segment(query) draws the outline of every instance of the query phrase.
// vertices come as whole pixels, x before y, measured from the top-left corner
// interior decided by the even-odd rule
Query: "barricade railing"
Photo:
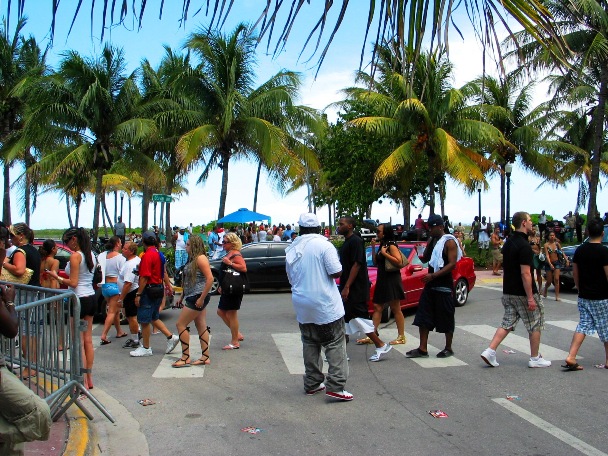
[[[84,405],[82,399],[86,397],[113,423],[115,419],[84,385],[84,375],[87,371],[82,364],[81,334],[86,330],[86,322],[79,320],[80,310],[80,301],[73,291],[62,289],[51,289],[4,282],[0,281],[0,286],[11,285],[16,289],[15,306],[19,320],[19,332],[17,338],[11,339],[0,336],[0,350],[4,355],[7,367],[13,370],[16,375],[26,381],[29,388],[45,399],[50,406],[53,420],[59,419],[71,405],[76,405],[91,421],[93,417]]]

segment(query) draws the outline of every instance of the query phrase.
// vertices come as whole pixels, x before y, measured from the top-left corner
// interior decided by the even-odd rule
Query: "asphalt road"
[[[123,338],[96,350],[94,383],[121,403],[142,427],[152,455],[184,455],[198,452],[211,455],[393,455],[402,454],[425,455],[540,455],[603,454],[607,438],[605,404],[608,391],[608,370],[593,367],[605,361],[603,347],[597,338],[588,338],[580,351],[583,372],[563,372],[560,368],[578,318],[575,294],[562,292],[562,302],[546,299],[547,330],[542,335],[541,353],[554,364],[548,369],[528,369],[527,335],[522,324],[498,350],[499,368],[488,368],[480,358],[502,316],[498,284],[475,287],[466,306],[457,310],[457,328],[454,341],[455,357],[441,361],[433,357],[443,346],[443,335],[431,333],[431,358],[420,360],[406,359],[404,352],[417,346],[417,328],[412,326],[412,312],[406,316],[407,343],[390,352],[380,363],[367,362],[374,348],[349,343],[350,373],[347,389],[356,396],[354,402],[333,402],[321,394],[309,397],[303,393],[301,347],[289,293],[248,294],[239,315],[245,340],[238,351],[220,351],[229,340],[229,332],[215,313],[218,297],[210,302],[208,322],[212,329],[211,366],[172,369],[169,364],[179,357],[179,346],[172,355],[163,355],[165,342],[163,335],[152,336],[153,357],[132,359],[121,345]],[[382,326],[381,335],[387,341],[397,336],[393,320]],[[173,329],[179,310],[164,311],[161,319]],[[427,412],[440,409],[449,417],[436,419]],[[136,402],[147,397],[157,402],[145,408]],[[241,431],[249,426],[262,430],[257,435]],[[123,454],[139,454],[137,449],[126,447]],[[93,333],[99,337],[100,326]],[[194,334],[192,348],[197,346]],[[519,396],[509,401],[506,396]]]

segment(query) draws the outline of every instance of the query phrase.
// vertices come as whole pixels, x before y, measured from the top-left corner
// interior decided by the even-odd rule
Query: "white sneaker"
[[[392,347],[390,344],[386,344],[382,347],[376,348],[375,352],[369,359],[369,361],[374,362],[380,361],[381,357],[392,349]]]
[[[532,358],[529,359],[528,366],[530,368],[536,368],[549,367],[551,366],[551,362],[541,357],[543,356],[539,354],[537,359],[535,360]]]
[[[151,356],[153,355],[152,350],[151,348],[145,348],[142,346],[138,346],[140,347],[135,350],[130,352],[130,356],[135,357],[140,357]]]
[[[179,337],[176,335],[172,335],[172,337],[171,338],[167,340],[166,354],[170,354],[175,348],[179,342]]]
[[[487,348],[482,352],[481,357],[484,361],[487,364],[492,367],[497,367],[500,365],[499,364],[496,360],[496,351],[489,348]]]
[[[353,400],[354,396],[350,393],[345,390],[343,390],[339,392],[334,392],[326,391],[326,396],[344,401],[348,401]]]

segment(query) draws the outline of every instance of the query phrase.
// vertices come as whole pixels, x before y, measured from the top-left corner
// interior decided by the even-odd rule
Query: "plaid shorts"
[[[545,326],[544,313],[544,308],[542,299],[538,293],[533,296],[538,307],[533,311],[528,310],[527,296],[509,295],[502,295],[502,303],[505,310],[501,326],[505,330],[515,329],[517,322],[521,319],[529,333],[543,330]]]
[[[608,342],[608,300],[590,300],[578,297],[578,307],[580,315],[580,321],[576,328],[576,332],[591,336],[597,331],[600,340],[604,343]]]

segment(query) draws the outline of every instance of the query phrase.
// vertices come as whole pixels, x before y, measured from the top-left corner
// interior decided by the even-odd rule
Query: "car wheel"
[[[212,285],[209,293],[212,295],[218,294],[217,293],[217,291],[219,287],[219,279],[218,277],[214,272],[213,277],[213,283]]]
[[[560,280],[560,286],[562,290],[567,291],[571,291],[574,287],[574,283],[569,281],[565,282],[564,282]]]
[[[381,320],[382,323],[385,323],[389,321],[391,317],[391,311],[390,306],[387,305],[382,311]]]
[[[467,301],[468,297],[468,285],[465,279],[461,278],[456,282],[455,289],[456,306],[461,307],[459,306],[464,306]]]

